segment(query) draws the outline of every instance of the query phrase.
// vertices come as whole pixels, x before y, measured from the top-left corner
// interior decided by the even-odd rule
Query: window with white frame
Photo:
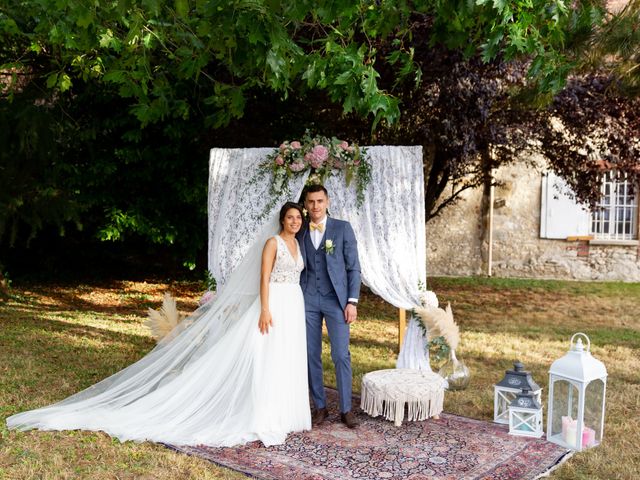
[[[604,240],[634,240],[638,238],[638,195],[624,175],[614,171],[609,171],[603,176],[601,188],[601,199],[591,214],[591,233],[595,239]]]

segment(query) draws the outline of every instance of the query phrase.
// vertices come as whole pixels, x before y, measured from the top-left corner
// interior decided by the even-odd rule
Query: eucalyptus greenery
[[[428,330],[421,318],[414,310],[411,310],[411,317],[415,320],[417,325],[422,333],[423,337],[427,340],[425,348],[426,352],[430,358],[435,360],[436,362],[440,362],[448,358],[451,350],[449,346],[446,342],[443,336],[435,337],[429,340]]]
[[[213,274],[212,274],[210,270],[206,269],[208,270],[205,270],[204,281],[204,286],[206,290],[214,292],[217,290],[217,281]]]

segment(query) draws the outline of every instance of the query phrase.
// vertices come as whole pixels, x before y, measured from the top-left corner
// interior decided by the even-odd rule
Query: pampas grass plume
[[[148,317],[144,323],[151,331],[152,335],[157,342],[159,341],[167,335],[185,318],[178,313],[175,297],[174,299],[169,292],[165,292],[162,306],[158,311],[151,308],[148,309]]]
[[[446,309],[439,308],[431,306],[426,306],[414,309],[420,317],[427,328],[428,340],[441,336],[445,339],[451,350],[456,350],[459,344],[460,338],[460,333],[458,325],[454,321],[450,303],[448,303]]]

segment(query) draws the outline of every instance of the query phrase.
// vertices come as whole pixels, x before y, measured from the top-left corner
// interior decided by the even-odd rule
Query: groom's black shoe
[[[321,425],[325,420],[327,418],[328,414],[327,408],[319,408],[321,409],[316,409],[316,410],[312,418],[312,425],[317,426]]]
[[[349,412],[341,413],[341,420],[347,427],[351,429],[356,428],[359,424],[359,422],[351,411],[347,411]]]

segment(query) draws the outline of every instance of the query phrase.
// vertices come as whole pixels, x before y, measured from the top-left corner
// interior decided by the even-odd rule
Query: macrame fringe
[[[407,421],[421,421],[440,414],[443,410],[444,394],[444,389],[439,389],[430,393],[428,397],[417,399],[408,396],[395,399],[386,398],[379,392],[365,385],[361,394],[361,409],[374,418],[382,414],[386,420],[393,421],[397,426],[403,421],[405,414],[405,405],[407,405]]]

